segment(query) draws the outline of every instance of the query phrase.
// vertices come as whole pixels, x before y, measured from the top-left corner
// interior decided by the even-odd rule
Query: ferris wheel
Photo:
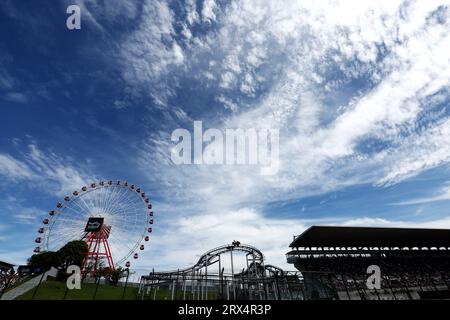
[[[55,208],[48,213],[48,217],[44,218],[38,230],[38,236],[35,240],[36,246],[33,252],[38,253],[42,251],[56,251],[70,241],[86,239],[87,232],[87,221],[93,218],[101,218],[107,229],[107,241],[111,249],[113,266],[119,266],[123,264],[128,267],[132,264],[128,260],[131,256],[135,259],[139,258],[139,252],[145,249],[144,243],[150,240],[149,236],[152,231],[153,219],[153,212],[150,200],[142,189],[127,182],[109,180],[84,186],[80,189],[65,197],[62,202],[57,203]]]

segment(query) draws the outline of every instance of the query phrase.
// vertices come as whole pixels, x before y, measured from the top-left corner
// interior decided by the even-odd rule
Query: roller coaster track
[[[265,265],[258,262],[252,262],[248,267],[247,269],[243,270],[244,271],[236,275],[236,276],[245,275],[249,273],[252,274],[253,272],[253,275],[257,269],[260,274],[261,274],[265,271],[267,271],[270,276],[278,275],[276,276],[283,276],[285,273],[285,271],[279,267],[272,265],[269,264]]]
[[[239,243],[241,242],[234,241],[234,243],[214,248],[208,251],[201,255],[197,263],[190,267],[183,269],[169,271],[155,272],[151,273],[154,275],[163,276],[167,276],[185,274],[189,274],[197,271],[203,268],[211,265],[217,262],[217,258],[221,255],[233,251],[237,251],[244,252],[248,255],[252,256],[254,262],[262,263],[264,259],[262,252],[258,249],[252,246]]]

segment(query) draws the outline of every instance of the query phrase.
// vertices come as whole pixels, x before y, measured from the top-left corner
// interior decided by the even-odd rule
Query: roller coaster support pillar
[[[265,296],[265,300],[268,300],[268,296],[267,283],[265,281],[266,273],[265,268],[264,261],[262,261],[262,273],[263,271],[262,275],[264,291]]]
[[[177,300],[178,294],[178,286],[179,276],[180,272],[178,268],[177,275],[175,285],[175,296]]]
[[[186,300],[186,277],[187,276],[183,275],[183,300]]]
[[[208,300],[208,264],[206,264],[205,273],[205,300]]]
[[[172,283],[171,288],[172,286],[171,290],[172,288],[171,293],[171,300],[174,300],[175,284],[176,280],[172,280]]]
[[[231,281],[233,292],[233,299],[236,300],[236,295],[234,279],[234,271],[233,254],[233,250],[230,250],[231,262]]]
[[[219,273],[220,289],[220,298],[222,299],[224,298],[223,285],[223,271],[221,267],[221,259],[219,254]]]

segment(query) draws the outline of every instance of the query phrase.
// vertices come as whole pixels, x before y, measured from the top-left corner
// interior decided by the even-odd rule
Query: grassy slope
[[[41,284],[34,298],[36,300],[63,300],[66,289],[66,286],[64,282],[54,281],[48,281]],[[120,286],[116,287],[109,285],[100,285],[99,284],[95,300],[121,300],[124,288]],[[65,300],[92,300],[94,296],[96,284],[87,283],[89,284],[82,284],[81,290],[68,290]],[[153,299],[154,296],[157,300],[171,300],[171,291],[166,288],[160,288],[155,296],[151,293],[143,298],[146,299]],[[141,299],[138,296],[138,289],[133,287],[127,287],[125,293],[124,300],[130,300]],[[18,297],[17,300],[29,300],[31,299],[35,289],[33,289],[23,295]],[[174,296],[175,299],[183,299],[183,292],[179,289]],[[209,292],[208,299],[217,299],[217,292]],[[186,299],[192,299],[192,294],[188,290],[186,293]]]
[[[34,300],[62,300],[66,290],[66,286],[64,282],[52,281],[47,281],[49,282],[42,283],[36,293]],[[121,300],[124,288],[120,286],[116,287],[108,285],[99,285],[95,300]],[[66,300],[92,300],[94,296],[96,284],[82,284],[81,290],[69,290],[66,296]],[[124,299],[129,300],[137,299],[137,288],[127,287],[125,293]],[[30,300],[35,289],[32,289],[23,295],[18,297],[17,300]]]

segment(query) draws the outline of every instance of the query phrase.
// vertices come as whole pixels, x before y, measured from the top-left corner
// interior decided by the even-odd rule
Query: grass
[[[91,283],[82,284],[80,290],[68,290],[65,299],[68,300],[93,300],[95,293],[95,300],[121,300],[123,295],[124,287],[118,286],[117,287],[110,285],[100,285],[99,284],[96,295],[95,292],[96,285]],[[34,298],[36,300],[62,300],[66,292],[66,286],[65,282],[53,281],[48,281],[41,284],[41,285],[38,289]],[[131,287],[127,287],[125,293],[124,300],[135,300],[138,296],[138,292],[137,288]],[[34,292],[36,288],[35,288],[18,297],[17,300],[31,300]]]
[[[12,285],[9,285],[5,290],[3,293],[5,293],[17,287],[23,283],[31,279],[33,277],[27,276],[25,277],[24,277],[19,281]],[[0,293],[1,295],[1,291]]]
[[[124,287],[120,286],[115,287],[115,286],[103,284],[99,285],[96,294],[95,293],[96,285],[92,283],[82,283],[80,290],[67,290],[67,295],[66,292],[66,286],[65,282],[51,280],[53,281],[49,281],[43,282],[37,290],[35,295],[34,300],[63,300],[65,295],[65,300],[93,300],[95,295],[95,300],[121,300],[123,295]],[[161,288],[157,290],[155,296],[153,291],[149,294],[144,296],[144,300],[153,300],[154,297],[157,300],[171,300],[172,291],[167,288]],[[134,300],[142,298],[138,294],[138,289],[134,287],[127,287],[125,293],[124,300]],[[35,288],[18,297],[17,300],[31,300],[34,292],[36,288]],[[218,293],[211,290],[208,294],[208,299],[213,300],[218,299]],[[173,298],[181,300],[183,299],[183,292],[178,289]],[[193,297],[191,291],[187,291],[185,298],[190,301]]]

